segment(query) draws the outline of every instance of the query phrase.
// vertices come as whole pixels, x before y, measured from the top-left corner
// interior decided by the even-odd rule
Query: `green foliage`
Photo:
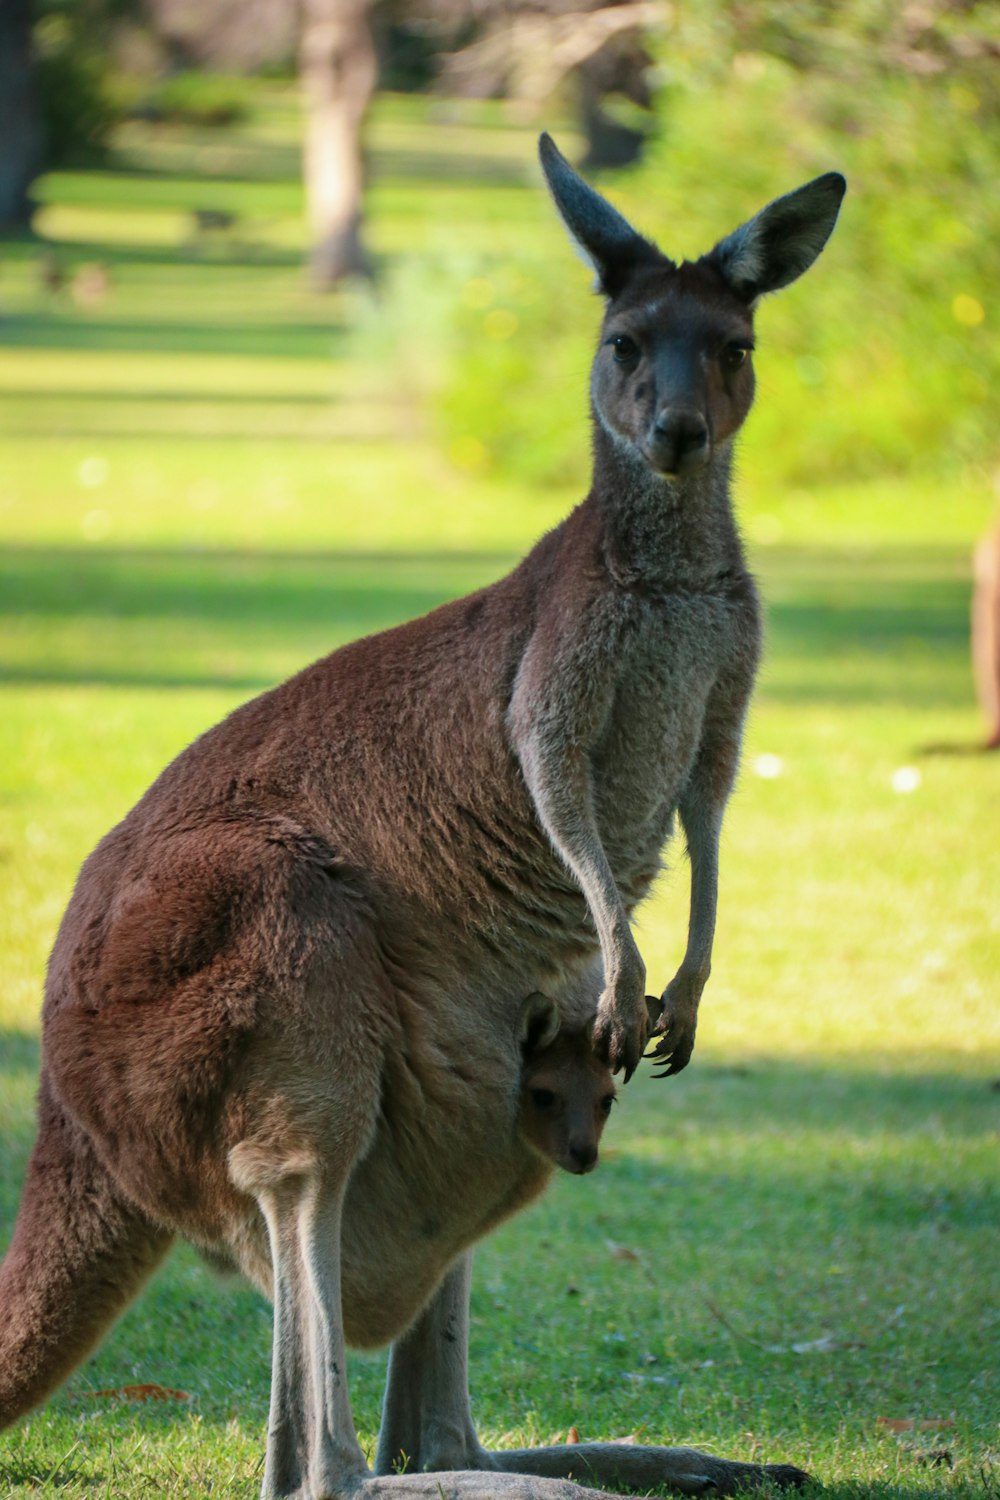
[[[36,83],[43,123],[46,163],[50,166],[87,163],[105,153],[113,130],[123,117],[122,101],[116,92],[106,50],[96,42],[87,17],[77,9],[67,7],[44,12],[34,28]]]
[[[190,70],[174,73],[158,81],[143,96],[141,112],[153,120],[209,127],[224,127],[242,123],[247,118],[252,96],[251,83],[243,77]]]
[[[689,114],[675,114],[675,135],[663,139],[648,170],[669,185],[666,211],[676,222],[707,172],[692,173],[689,152],[671,150],[672,139],[713,139],[714,160],[705,167],[720,196],[736,197],[735,172],[755,199],[766,198],[833,164],[845,170],[850,186],[841,222],[825,256],[794,291],[778,296],[761,311],[768,401],[750,439],[748,461],[779,465],[778,478],[801,485],[813,474],[839,479],[890,472],[908,475],[992,466],[997,452],[988,396],[1000,373],[1000,349],[990,333],[1000,236],[1000,208],[989,186],[997,170],[997,139],[979,129],[957,90],[934,80],[887,78],[877,91],[850,95],[837,80],[803,77],[760,57],[735,78],[723,112],[720,98],[688,96]],[[782,139],[776,152],[774,121],[781,120]],[[804,407],[809,421],[799,424],[795,413]]]
[[[843,87],[865,92],[888,79],[942,79],[968,87],[979,97],[978,108],[995,119],[1000,108],[1000,86],[995,65],[1000,35],[1000,14],[993,0],[965,0],[959,5],[946,0],[925,0],[919,5],[900,5],[894,0],[744,0],[737,6],[730,0],[700,0],[700,4],[681,6],[678,26],[685,50],[704,71],[709,51],[724,68],[735,54],[767,54],[814,78],[831,78]]]

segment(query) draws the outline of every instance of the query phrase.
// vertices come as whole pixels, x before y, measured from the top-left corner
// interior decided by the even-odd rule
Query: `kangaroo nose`
[[[595,1165],[598,1155],[598,1147],[590,1142],[585,1143],[572,1143],[569,1148],[569,1154],[576,1171],[582,1174],[588,1172]]]
[[[708,460],[710,448],[707,422],[701,413],[692,409],[666,407],[658,413],[652,430],[649,456],[654,466],[662,473],[675,475],[692,471],[703,466]]]

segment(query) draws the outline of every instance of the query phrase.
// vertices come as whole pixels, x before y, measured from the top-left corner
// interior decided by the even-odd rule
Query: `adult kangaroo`
[[[730,508],[730,452],[752,400],[753,308],[758,297],[797,278],[822,250],[836,219],[845,182],[832,172],[775,201],[695,263],[673,264],[590,188],[543,135],[541,159],[557,209],[595,267],[607,304],[592,376],[594,471],[589,497],[505,579],[405,625],[350,644],[242,708],[183,752],[84,864],[48,968],[38,1136],[11,1245],[0,1272],[0,1424],[42,1400],[87,1352],[179,1234],[235,1263],[274,1300],[273,1370],[263,1494],[347,1500],[564,1500],[579,1493],[564,1477],[725,1494],[764,1476],[792,1485],[801,1470],[726,1461],[685,1449],[597,1444],[487,1453],[476,1439],[467,1396],[467,1305],[472,1244],[540,1189],[548,1170],[518,1131],[521,1010],[528,996],[547,996],[570,1028],[596,1011],[594,1046],[612,1071],[634,1072],[648,1035],[644,968],[629,927],[679,812],[692,859],[691,923],[685,958],[662,996],[654,1053],[669,1073],[687,1065],[712,951],[720,828],[759,652],[759,609]],[[345,1345],[393,1344],[374,1474],[356,1439],[345,1377]]]

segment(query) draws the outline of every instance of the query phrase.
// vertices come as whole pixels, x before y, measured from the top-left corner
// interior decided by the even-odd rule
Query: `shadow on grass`
[[[103,388],[99,390],[62,389],[46,386],[44,390],[4,391],[4,403],[9,409],[11,401],[34,403],[40,401],[65,403],[71,407],[82,404],[91,409],[97,405],[142,404],[155,402],[159,405],[193,407],[205,402],[216,406],[254,409],[311,407],[326,409],[337,406],[350,399],[350,393],[333,388],[329,393],[315,392],[289,393],[217,391],[209,387],[200,389],[195,385],[183,391],[158,389],[154,386],[141,386],[126,390]],[[65,432],[67,424],[61,414],[57,423],[60,434]]]
[[[118,245],[107,241],[89,240],[56,241],[33,233],[20,233],[12,235],[0,235],[0,257],[14,261],[36,260],[44,254],[55,253],[58,259],[70,266],[89,261],[101,261],[113,274],[116,268],[132,266],[157,267],[175,272],[182,267],[205,269],[293,269],[302,266],[303,252],[299,249],[278,247],[250,239],[243,243],[230,241],[226,245],[224,258],[215,248],[210,252],[194,243],[183,245],[157,243]],[[17,342],[9,336],[10,322],[5,320],[0,332],[0,343],[7,344]]]
[[[761,1059],[735,1067],[696,1057],[682,1075],[669,1080],[645,1075],[639,1086],[644,1122],[668,1128],[672,1117],[688,1117],[689,1111],[727,1127],[734,1122],[750,1130],[771,1126],[797,1131],[829,1132],[862,1137],[979,1133],[1000,1122],[1000,1095],[991,1076],[961,1075],[945,1066],[938,1071],[891,1066],[878,1059],[867,1069],[850,1062],[825,1065],[805,1061]]]
[[[9,681],[110,683],[140,686],[260,686],[270,680],[256,664],[261,639],[302,651],[302,665],[343,640],[387,628],[492,580],[514,560],[506,553],[425,554],[339,553],[296,554],[133,550],[42,549],[10,547],[0,560],[0,616],[13,631],[19,621],[122,622],[121,652],[113,659],[96,660],[83,644],[79,656],[59,664],[48,641],[44,661],[0,663],[0,675]],[[142,629],[123,629],[147,620],[154,630],[178,620],[205,627],[209,644],[212,630],[229,631],[223,647],[247,656],[224,671],[192,661],[190,668],[156,656],[159,648],[176,656],[176,642],[146,636]]]
[[[745,1500],[777,1500],[780,1495],[786,1500],[800,1494],[803,1500],[944,1500],[944,1496],[969,1496],[979,1500],[995,1500],[1000,1493],[984,1489],[979,1477],[962,1476],[964,1483],[956,1483],[947,1467],[939,1470],[942,1478],[937,1483],[930,1477],[912,1482],[909,1477],[890,1480],[874,1480],[833,1482],[817,1477],[801,1491],[780,1491],[774,1488],[740,1491]],[[933,1470],[932,1465],[923,1465],[925,1469]]]
[[[78,1484],[91,1493],[94,1487],[106,1485],[110,1479],[106,1471],[88,1466],[84,1468],[68,1468],[58,1463],[54,1468],[48,1467],[50,1453],[39,1465],[29,1462],[9,1463],[0,1458],[0,1484],[4,1485],[4,1493],[8,1493],[18,1486],[30,1493],[38,1491],[42,1487],[56,1489],[67,1489]]]
[[[14,1075],[28,1073],[34,1076],[38,1072],[40,1057],[40,1042],[38,1036],[30,1033],[15,1031],[0,1031],[0,1080],[7,1079]]]
[[[204,628],[204,643],[211,645],[213,628],[234,627],[245,633],[248,652],[261,638],[316,654],[342,640],[392,626],[495,579],[517,560],[506,552],[271,552],[212,549],[13,546],[0,557],[0,600],[9,628],[22,621],[150,622],[150,636],[136,629],[122,645],[122,659],[62,664],[50,657],[44,664],[12,662],[3,670],[8,680],[113,682],[127,684],[256,686],[269,679],[253,666],[253,656],[224,672],[155,661],[164,644],[154,634],[163,622],[184,621]],[[769,652],[761,686],[767,698],[795,701],[914,703],[934,690],[935,701],[966,702],[965,678],[939,672],[941,659],[958,660],[967,652],[967,584],[918,555],[902,573],[895,557],[881,573],[877,561],[854,565],[837,560],[824,572],[816,559],[768,555],[765,591],[773,578],[776,585],[769,613]],[[804,569],[800,585],[791,587],[797,569]],[[135,668],[137,652],[146,659]]]
[[[769,645],[773,658],[796,656],[804,666],[817,665],[815,680],[806,671],[785,682],[770,675],[770,662],[765,663],[761,685],[767,696],[807,702],[816,698],[861,701],[904,701],[913,697],[907,684],[910,664],[917,657],[919,666],[935,670],[944,656],[957,663],[969,655],[967,589],[960,583],[939,580],[926,583],[918,600],[911,587],[886,585],[877,599],[861,600],[846,590],[836,598],[773,602],[769,607]],[[940,688],[950,701],[964,702],[968,696],[965,683],[955,672]],[[855,661],[840,681],[830,681],[831,654]],[[858,661],[868,663],[868,670],[858,668]]]
[[[221,149],[230,153],[224,173],[196,172],[191,162],[179,165],[158,160],[154,153],[133,145],[116,154],[108,165],[116,177],[133,180],[136,184],[176,182],[191,190],[193,197],[210,205],[230,195],[233,188],[252,187],[301,191],[301,152],[296,145],[237,143],[227,139],[208,147],[208,151]],[[376,185],[405,183],[407,187],[432,191],[443,183],[472,189],[509,187],[530,195],[532,184],[530,165],[523,152],[470,154],[455,148],[455,137],[445,137],[447,147],[439,151],[403,144],[372,146],[367,152],[370,180]],[[191,155],[197,160],[198,147],[193,147]],[[462,139],[467,135],[463,122]]]
[[[218,392],[208,389],[187,392],[165,391],[140,385],[132,390],[75,391],[46,389],[5,392],[3,430],[21,440],[59,438],[143,441],[160,446],[177,438],[188,444],[233,439],[239,441],[266,439],[270,443],[364,445],[381,440],[397,441],[395,409],[374,399],[335,389],[325,393]]]
[[[631,1142],[650,1141],[652,1152],[618,1143],[614,1126],[607,1136],[603,1177],[613,1177],[624,1192],[648,1186],[682,1195],[719,1188],[723,1196],[735,1187],[729,1176],[733,1150],[739,1152],[739,1141],[764,1134],[768,1139],[807,1142],[787,1158],[767,1152],[766,1180],[740,1155],[741,1193],[766,1192],[776,1223],[801,1213],[802,1170],[814,1143],[829,1138],[831,1151],[821,1171],[837,1193],[869,1195],[869,1211],[894,1217],[927,1212],[950,1217],[953,1226],[987,1227],[1000,1217],[1000,1181],[984,1182],[980,1191],[964,1186],[942,1196],[940,1184],[898,1179],[894,1153],[908,1140],[919,1153],[921,1143],[951,1139],[988,1140],[1000,1121],[1000,1096],[991,1077],[962,1077],[949,1070],[905,1072],[860,1068],[855,1064],[824,1066],[797,1061],[763,1061],[735,1069],[708,1060],[667,1082],[642,1072],[628,1090],[620,1128]],[[36,1035],[0,1030],[0,1090],[9,1095],[15,1086],[31,1099],[40,1061],[40,1045]],[[16,1139],[5,1142],[7,1163],[26,1156],[34,1106],[15,1120]],[[702,1138],[718,1142],[718,1164],[694,1170],[685,1161],[693,1145],[702,1151]],[[838,1158],[837,1141],[873,1143],[857,1160]],[[566,1192],[586,1196],[586,1186],[558,1179]],[[878,1151],[885,1148],[885,1163],[879,1167]]]
[[[331,341],[343,331],[342,325],[330,321],[303,323],[227,323],[170,321],[103,320],[91,317],[77,319],[55,315],[17,315],[5,319],[1,342],[22,348],[154,353],[171,352],[176,353],[330,359]]]

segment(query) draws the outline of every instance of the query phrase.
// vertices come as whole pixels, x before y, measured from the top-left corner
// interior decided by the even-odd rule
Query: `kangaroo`
[[[753,312],[758,297],[795,279],[816,259],[832,230],[846,184],[832,172],[773,202],[694,263],[674,264],[583,181],[544,135],[541,161],[557,210],[595,269],[606,306],[591,378],[594,466],[589,496],[503,580],[392,630],[351,643],[238,710],[183,751],[85,862],[55,942],[47,974],[37,1138],[9,1251],[0,1269],[0,1425],[40,1402],[85,1355],[179,1235],[236,1265],[274,1301],[273,1367],[262,1496],[339,1500],[572,1500],[568,1475],[635,1488],[730,1493],[764,1477],[788,1486],[805,1477],[794,1466],[735,1463],[688,1449],[600,1444],[487,1452],[470,1417],[466,1362],[472,1245],[538,1191],[539,1153],[518,1132],[523,997],[545,995],[569,1032],[594,1016],[592,1046],[611,1072],[633,1073],[649,1034],[644,967],[629,926],[679,814],[691,858],[691,909],[686,954],[656,1005],[653,1054],[666,1074],[689,1063],[715,926],[719,834],[760,649],[759,607],[731,511],[730,451],[753,398]],[[374,1472],[356,1438],[345,1375],[345,1344],[392,1346]]]
[[[590,1022],[570,1031],[562,1026],[558,1010],[548,997],[534,995],[526,1000],[522,1009],[520,1032],[523,1059],[518,1120],[519,1135],[537,1152],[540,1158],[573,1174],[585,1174],[597,1166],[599,1142],[616,1098],[615,1082],[608,1066],[593,1050]],[[543,1187],[551,1174],[548,1170],[539,1185]],[[657,1016],[660,1003],[652,1002]]]

